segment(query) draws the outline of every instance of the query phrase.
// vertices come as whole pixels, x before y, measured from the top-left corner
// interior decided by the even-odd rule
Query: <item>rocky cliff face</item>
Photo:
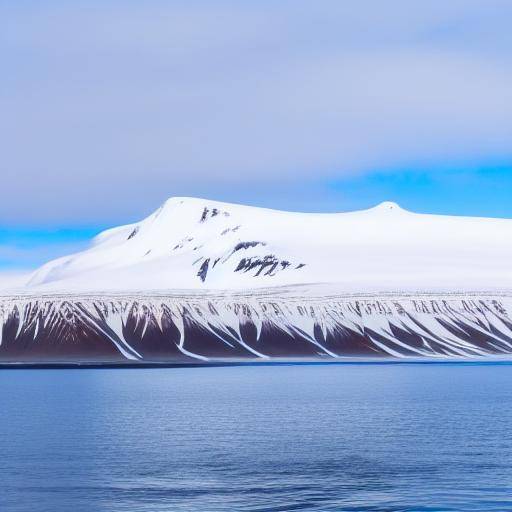
[[[512,354],[512,295],[471,294],[385,295],[379,297],[367,295],[305,297],[301,294],[266,292],[256,293],[168,295],[120,294],[95,296],[91,294],[73,295],[29,295],[0,297],[0,362],[27,362],[79,361],[98,362],[188,362],[280,358],[325,358],[361,357],[368,358],[471,357]]]

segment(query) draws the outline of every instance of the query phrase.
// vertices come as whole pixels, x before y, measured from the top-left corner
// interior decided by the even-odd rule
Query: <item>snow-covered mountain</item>
[[[35,272],[29,283],[29,289],[72,291],[211,289],[248,289],[309,283],[335,283],[339,292],[414,290],[448,291],[512,289],[512,220],[426,215],[405,211],[394,203],[386,202],[365,211],[329,214],[292,213],[191,198],[170,198],[154,213],[140,222],[107,230],[96,237],[90,249],[48,263]]]
[[[388,202],[361,212],[330,214],[290,213],[187,198],[172,198],[153,214],[139,223],[108,230],[98,236],[89,250],[50,262],[35,272],[26,288],[0,294],[0,362],[19,362],[172,363],[279,358],[326,359],[348,357],[450,358],[512,356],[512,220],[454,217],[414,214]]]

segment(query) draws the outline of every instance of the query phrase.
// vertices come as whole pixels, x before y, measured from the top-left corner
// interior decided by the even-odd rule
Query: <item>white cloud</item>
[[[399,166],[475,162],[512,156],[512,50],[508,22],[512,15],[512,5],[509,1],[467,0],[417,2],[368,0],[355,2],[134,2],[12,3],[1,8],[0,55],[5,63],[0,100],[0,135],[4,143],[0,163],[3,189],[10,191],[0,204],[0,217],[7,219],[106,219],[152,210],[165,196],[186,194],[209,195],[209,191],[230,190],[235,198],[244,189],[269,183],[285,186]]]

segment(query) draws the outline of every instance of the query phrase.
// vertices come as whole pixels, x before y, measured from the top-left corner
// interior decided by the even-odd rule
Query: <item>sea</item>
[[[0,370],[0,512],[53,512],[266,511],[512,511],[512,366],[508,364],[425,363],[405,364],[262,365],[189,368],[133,369],[56,369]]]

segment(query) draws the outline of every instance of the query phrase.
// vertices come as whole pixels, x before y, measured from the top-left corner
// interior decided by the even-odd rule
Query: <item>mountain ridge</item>
[[[336,283],[342,293],[372,290],[429,290],[512,289],[512,273],[508,262],[512,259],[512,220],[431,215],[409,212],[393,202],[387,201],[367,210],[338,213],[299,213],[247,206],[197,198],[173,197],[142,221],[109,229],[96,236],[87,250],[49,262],[34,272],[27,287],[36,290],[91,290],[248,289],[311,283]]]

